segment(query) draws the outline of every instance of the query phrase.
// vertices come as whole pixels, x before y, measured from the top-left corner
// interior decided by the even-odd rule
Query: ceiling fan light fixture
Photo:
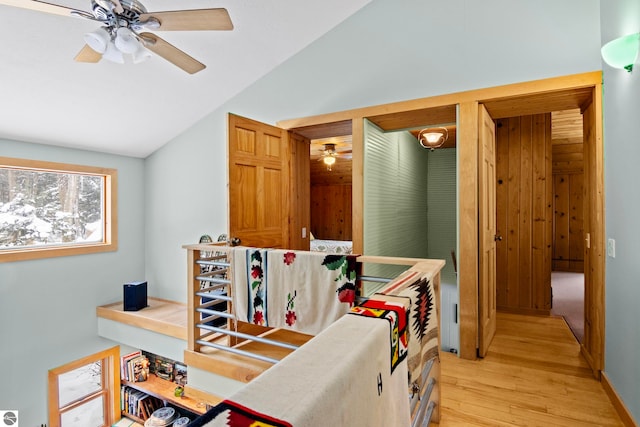
[[[148,50],[140,43],[138,49],[133,53],[132,58],[134,64],[138,64],[143,62],[152,56],[151,52]]]
[[[106,52],[111,40],[110,35],[106,29],[101,27],[93,31],[85,34],[84,38],[85,42],[90,48],[99,53],[103,54]]]
[[[124,58],[124,54],[116,47],[114,43],[109,43],[103,55],[103,58],[110,61],[115,63],[124,64],[125,62]]]
[[[117,49],[123,53],[128,54],[133,54],[137,52],[141,44],[130,29],[125,27],[119,27],[116,32],[116,36],[114,42]]]
[[[439,127],[435,128],[428,128],[421,130],[418,134],[418,141],[422,147],[428,149],[433,150],[442,146],[448,139],[448,130],[444,127]]]
[[[324,164],[328,166],[330,166],[336,163],[336,158],[333,156],[325,156],[323,159]]]

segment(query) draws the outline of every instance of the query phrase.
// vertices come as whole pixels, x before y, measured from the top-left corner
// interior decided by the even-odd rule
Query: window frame
[[[7,262],[26,260],[107,252],[116,251],[118,247],[117,216],[117,169],[34,160],[5,157],[0,157],[0,168],[9,168],[47,172],[65,173],[88,174],[102,176],[104,185],[103,206],[104,206],[103,219],[104,236],[102,242],[59,245],[48,247],[0,249],[0,263]]]
[[[99,397],[104,397],[103,413],[104,417],[104,427],[110,426],[120,419],[120,400],[119,391],[120,379],[119,375],[120,369],[120,349],[118,345],[102,351],[82,358],[50,370],[48,374],[48,392],[49,427],[61,427],[61,415],[66,411],[74,409]],[[101,362],[102,389],[78,401],[68,404],[63,408],[59,408],[59,376],[94,362]]]

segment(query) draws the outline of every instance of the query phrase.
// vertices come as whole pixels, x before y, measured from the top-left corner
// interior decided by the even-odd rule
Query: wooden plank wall
[[[582,116],[579,109],[564,111],[552,113],[553,128],[552,133],[554,210],[553,253],[552,270],[559,271],[584,272],[583,197],[584,170],[583,161]]]
[[[331,171],[327,170],[326,166],[320,161],[311,160],[311,230],[315,238],[335,240],[352,240],[352,163],[351,159],[338,158]]]
[[[551,306],[551,256],[553,216],[552,207],[552,165],[551,114],[539,114],[497,120],[496,186],[497,234],[504,239],[497,242],[497,269],[496,273],[497,305],[499,310],[527,313],[548,313]]]
[[[290,138],[292,157],[290,162],[291,186],[291,205],[289,241],[288,248],[303,250],[309,250],[310,246],[309,234],[307,230],[306,237],[302,237],[302,228],[310,229],[310,158],[303,153],[308,152],[310,140],[297,134],[291,133]]]

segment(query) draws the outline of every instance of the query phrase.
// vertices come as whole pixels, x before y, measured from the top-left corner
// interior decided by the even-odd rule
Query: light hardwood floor
[[[539,317],[499,313],[496,334],[486,358],[474,361],[462,360],[451,354],[442,354],[441,397],[441,426],[614,426],[623,425],[599,382],[594,379],[586,362],[580,354],[579,345],[563,319],[558,317]]]

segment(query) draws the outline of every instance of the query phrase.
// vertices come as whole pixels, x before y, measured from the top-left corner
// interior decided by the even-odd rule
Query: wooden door
[[[496,330],[496,201],[495,197],[496,189],[496,174],[495,170],[496,148],[496,125],[483,105],[479,105],[479,131],[478,135],[479,173],[479,269],[480,273],[478,287],[479,293],[478,297],[479,307],[479,327],[478,356],[485,357]]]
[[[605,272],[604,195],[604,183],[601,105],[601,85],[594,87],[592,101],[583,110],[584,172],[584,188],[583,192],[584,200],[583,221],[585,237],[584,254],[585,298],[584,304],[585,324],[584,340],[581,347],[582,353],[592,369],[594,376],[599,379],[600,373],[604,366],[604,330]]]
[[[238,238],[242,246],[289,248],[290,181],[289,164],[291,153],[287,132],[279,128],[235,115],[228,114],[228,151],[229,239]]]

